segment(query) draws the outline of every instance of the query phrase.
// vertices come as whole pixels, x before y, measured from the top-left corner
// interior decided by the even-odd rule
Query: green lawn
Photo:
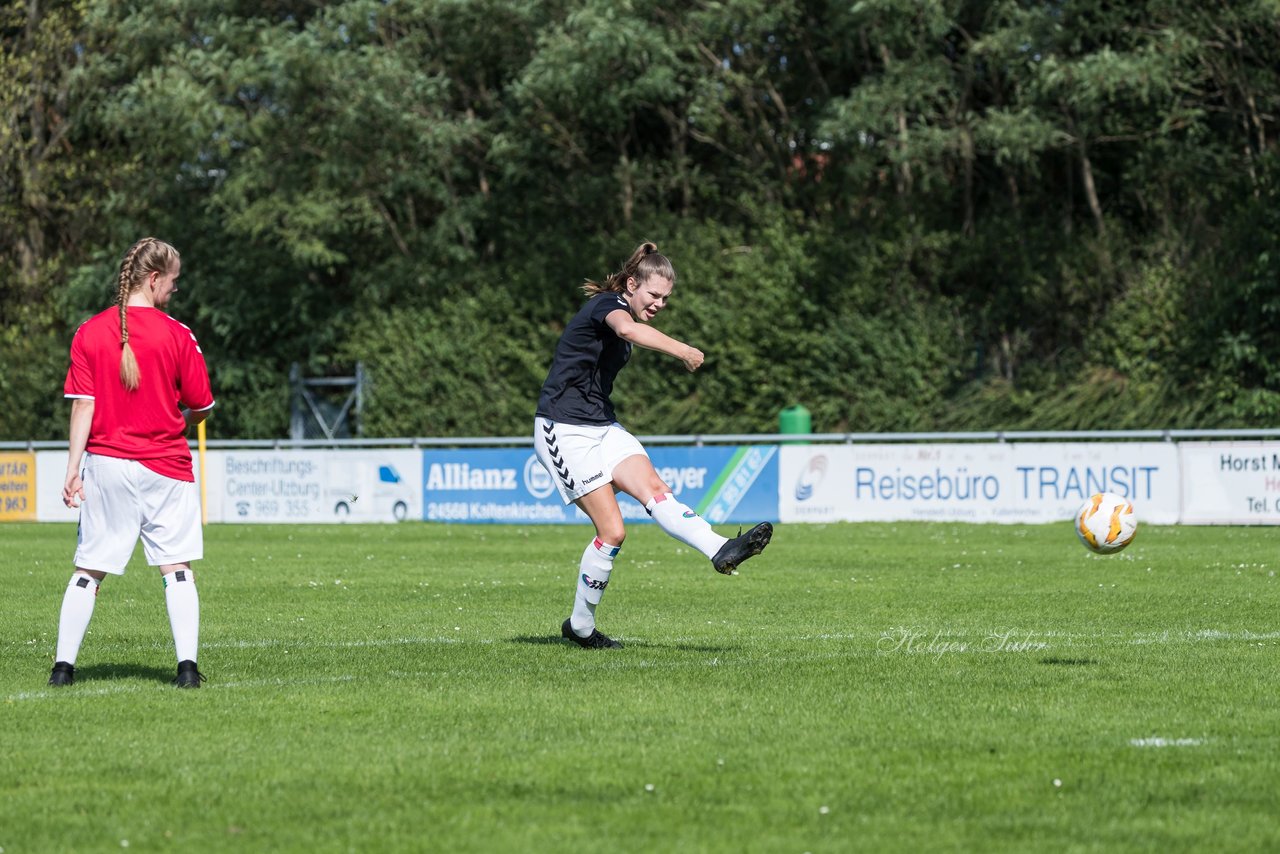
[[[127,576],[104,583],[70,689],[45,686],[76,532],[68,525],[0,525],[0,852],[40,851],[821,851],[1274,850],[1280,846],[1280,531],[1273,529],[1144,527],[1129,550],[1106,559],[1087,555],[1066,523],[1049,526],[973,526],[938,523],[780,526],[768,551],[730,579],[650,525],[633,527],[598,615],[601,628],[626,643],[622,651],[583,651],[558,639],[589,527],[488,526],[212,526],[196,573],[202,602],[202,690],[172,689],[173,653],[159,577],[136,556]]]

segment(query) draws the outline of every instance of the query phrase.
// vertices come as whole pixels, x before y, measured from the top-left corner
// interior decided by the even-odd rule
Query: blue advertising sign
[[[444,522],[546,524],[586,522],[586,517],[576,506],[564,504],[551,478],[530,449],[423,450],[423,520]],[[661,446],[648,451],[660,477],[670,486],[674,495],[712,523],[752,523],[778,520],[778,448],[772,445],[751,446]],[[650,521],[642,506],[628,496],[619,495],[619,504],[625,520],[640,522]]]

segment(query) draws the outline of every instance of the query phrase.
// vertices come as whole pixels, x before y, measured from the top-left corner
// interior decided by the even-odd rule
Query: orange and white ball
[[[1085,547],[1096,554],[1113,554],[1122,550],[1132,542],[1137,532],[1137,519],[1132,502],[1111,492],[1101,492],[1093,495],[1081,505],[1075,516],[1075,528],[1077,536]]]

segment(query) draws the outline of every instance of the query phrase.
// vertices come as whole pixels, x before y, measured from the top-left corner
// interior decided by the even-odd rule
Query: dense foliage
[[[59,393],[71,331],[110,300],[117,259],[138,236],[156,234],[183,252],[182,290],[170,308],[199,333],[220,401],[211,436],[278,437],[288,432],[288,367],[298,361],[309,374],[346,373],[360,360],[373,383],[365,403],[365,435],[525,434],[558,332],[580,302],[579,283],[613,271],[641,240],[654,239],[678,267],[676,300],[657,325],[707,352],[706,367],[691,377],[669,358],[640,352],[619,382],[620,413],[636,432],[771,432],[784,405],[805,403],[818,430],[1276,426],[1280,414],[1280,6],[1275,0],[1216,2],[1061,0],[906,0],[637,3],[608,0],[353,0],[332,3],[187,0],[19,0],[0,8],[0,439],[65,436],[66,408]]]

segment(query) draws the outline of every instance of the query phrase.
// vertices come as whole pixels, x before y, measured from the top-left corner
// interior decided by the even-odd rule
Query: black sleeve
[[[619,310],[630,312],[629,306],[621,296],[613,293],[599,294],[595,299],[590,311],[591,320],[600,327],[608,329],[605,319],[611,312]]]

